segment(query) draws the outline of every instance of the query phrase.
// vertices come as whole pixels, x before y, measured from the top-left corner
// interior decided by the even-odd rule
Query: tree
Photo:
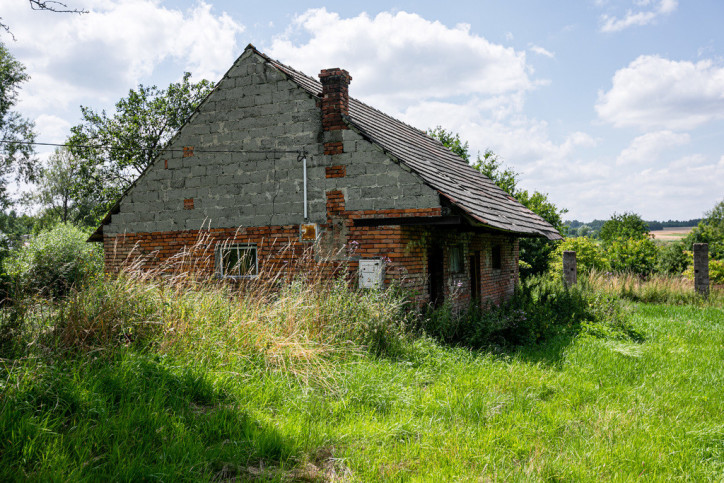
[[[49,160],[47,165],[39,170],[34,191],[26,199],[27,203],[40,206],[42,210],[38,217],[39,226],[51,226],[59,221],[63,223],[71,222],[77,225],[93,225],[95,220],[91,215],[98,200],[85,197],[86,190],[78,190],[78,181],[81,162],[66,148],[56,149],[56,150]]]
[[[459,134],[446,130],[440,126],[435,127],[437,128],[427,130],[427,134],[431,137],[438,140],[451,151],[459,156],[467,162],[469,162],[470,158],[468,150],[469,145],[468,142],[463,142],[460,138]]]
[[[599,233],[599,238],[606,243],[610,243],[617,239],[626,239],[630,238],[639,239],[649,237],[649,228],[647,223],[637,214],[630,212],[625,212],[621,214],[614,213],[610,219],[604,223]]]
[[[719,260],[724,260],[724,200],[720,201],[712,210],[706,212],[705,217],[683,240],[685,247],[689,250],[693,250],[693,243],[709,243],[709,251],[711,258]]]
[[[181,82],[171,84],[164,90],[155,86],[147,87],[140,84],[136,90],[131,89],[127,97],[120,100],[115,104],[116,112],[109,116],[103,111],[99,113],[88,107],[81,106],[83,122],[71,128],[71,136],[68,141],[71,153],[83,161],[79,164],[79,174],[83,186],[76,186],[78,192],[85,196],[102,200],[95,215],[102,216],[121,194],[151,163],[165,145],[190,116],[215,85],[206,79],[194,84],[190,82],[190,73],[185,73]]]
[[[555,249],[557,244],[544,238],[522,238],[519,243],[520,259],[523,263],[520,268],[521,276],[538,275],[546,272],[549,268],[550,255]],[[548,199],[548,195],[537,191],[530,194],[527,190],[521,190],[516,193],[514,197],[529,209],[540,216],[565,236],[566,228],[563,223],[562,217],[568,210],[558,208]]]
[[[22,179],[31,180],[34,174],[34,160],[32,156],[34,152],[32,144],[35,138],[33,130],[34,126],[32,122],[21,117],[21,115],[12,110],[17,101],[20,85],[28,79],[24,66],[13,57],[4,45],[0,43],[0,208],[5,209],[9,203],[5,185],[9,174],[13,172]]]
[[[471,165],[494,182],[498,186],[512,196],[517,198],[518,193],[517,188],[519,173],[510,168],[504,167],[502,162],[492,150],[487,148],[482,158],[478,155],[477,160]]]
[[[529,209],[543,218],[560,232],[565,233],[565,227],[561,217],[568,209],[559,209],[548,199],[548,195],[537,191],[530,193],[526,190],[518,190],[517,185],[520,174],[513,169],[505,166],[496,154],[488,148],[482,157],[478,154],[476,161],[471,165],[483,174]],[[547,239],[537,238],[522,238],[520,242],[520,271],[522,277],[546,272],[549,268],[550,256],[556,245]],[[453,152],[469,162],[468,142],[462,142],[459,136],[438,126],[434,129],[428,130],[427,134],[440,141]]]

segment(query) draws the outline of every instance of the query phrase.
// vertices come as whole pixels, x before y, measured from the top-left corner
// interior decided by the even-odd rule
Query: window
[[[463,271],[464,265],[463,261],[462,248],[458,246],[454,246],[449,248],[449,254],[450,258],[449,263],[449,269],[450,273],[460,273]]]
[[[257,246],[250,244],[244,244],[242,245],[229,245],[221,246],[217,251],[216,257],[217,271],[218,275],[223,278],[231,278],[254,277],[258,275]]]
[[[502,269],[502,249],[500,245],[496,245],[492,247],[491,258],[491,265],[493,269]]]

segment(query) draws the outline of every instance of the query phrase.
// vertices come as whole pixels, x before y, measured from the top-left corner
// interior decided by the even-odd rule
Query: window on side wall
[[[217,275],[222,278],[251,278],[258,275],[258,270],[257,247],[253,244],[237,244],[235,245],[224,245],[217,249],[216,257]]]
[[[492,247],[491,256],[491,265],[493,269],[498,269],[498,270],[502,268],[502,248],[499,244]]]
[[[461,246],[453,246],[449,248],[449,269],[450,273],[459,273],[463,272],[464,267],[463,256],[463,252]]]

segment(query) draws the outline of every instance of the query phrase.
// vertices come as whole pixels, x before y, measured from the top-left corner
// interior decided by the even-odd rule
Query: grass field
[[[291,320],[302,312],[318,314],[329,300],[316,300],[307,293],[265,305],[263,310],[202,294],[186,299],[162,293],[166,331],[163,342],[140,348],[131,343],[71,353],[48,347],[17,359],[5,359],[0,366],[0,480],[157,480],[161,481],[253,479],[295,481],[423,481],[478,480],[484,481],[719,480],[724,479],[724,312],[720,306],[634,305],[631,316],[631,337],[584,325],[581,332],[513,350],[474,351],[441,345],[424,337],[407,337],[392,355],[381,358],[336,340],[313,324],[303,330]],[[97,314],[138,318],[157,324],[148,308],[150,289],[123,305],[124,314],[112,314],[107,305]],[[329,314],[327,324],[360,314],[361,307],[339,298],[329,306],[342,311]],[[374,318],[386,306],[373,299],[364,305],[365,317]],[[134,331],[122,333],[130,342]],[[107,293],[109,304],[118,295]]]
[[[671,228],[665,228],[662,230],[650,231],[651,235],[657,240],[665,242],[675,242],[680,240],[684,238],[694,227],[673,227]]]

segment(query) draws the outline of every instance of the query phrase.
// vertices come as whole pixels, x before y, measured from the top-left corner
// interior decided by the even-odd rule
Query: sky
[[[520,188],[547,193],[554,204],[569,211],[563,218],[585,221],[609,218],[613,213],[634,212],[649,220],[698,218],[724,198],[724,28],[724,3],[719,0],[586,0],[563,2],[531,0],[308,2],[302,0],[266,2],[207,0],[63,0],[70,7],[89,11],[81,15],[33,11],[24,0],[0,0],[0,16],[15,38],[1,32],[0,39],[32,77],[22,88],[16,110],[35,122],[39,142],[62,143],[81,120],[80,105],[111,112],[115,103],[139,84],[166,87],[189,71],[193,80],[219,80],[249,43],[273,58],[315,77],[322,68],[342,67],[351,73],[350,95],[422,130],[441,126],[468,141],[472,155],[491,149],[520,175]],[[38,149],[41,158],[47,158],[49,149]]]

